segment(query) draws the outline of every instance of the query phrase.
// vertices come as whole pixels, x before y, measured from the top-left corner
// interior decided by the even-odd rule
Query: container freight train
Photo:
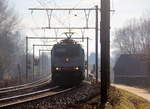
[[[85,65],[84,60],[85,54],[84,56],[84,51],[80,44],[79,44],[75,41],[69,38],[67,38],[54,45],[51,52],[51,57],[52,81],[58,85],[63,86],[70,86],[77,85],[81,83],[85,76],[84,75]]]

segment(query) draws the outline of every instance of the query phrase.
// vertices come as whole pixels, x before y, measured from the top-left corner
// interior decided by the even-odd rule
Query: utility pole
[[[28,35],[26,38],[26,82],[28,82],[28,65],[29,67],[28,63],[29,65],[28,60]]]
[[[21,77],[21,71],[20,64],[18,64],[18,66],[17,64],[18,72],[19,76],[18,74],[19,79],[17,80],[19,80],[19,84],[22,84]]]
[[[88,81],[89,69],[89,38],[87,36],[87,79]]]
[[[34,58],[35,52],[35,45],[33,43],[33,72],[32,70],[33,76],[33,81],[35,78],[34,68],[35,62],[35,56]]]
[[[95,33],[95,66],[96,78],[96,82],[98,82],[98,6],[96,4],[95,8],[96,6],[96,23],[95,21],[96,25],[94,26],[96,26]]]
[[[101,44],[101,106],[103,107],[106,102],[107,104],[108,96],[108,92],[110,84],[110,0],[101,0],[101,17],[100,28],[101,32],[100,30]]]

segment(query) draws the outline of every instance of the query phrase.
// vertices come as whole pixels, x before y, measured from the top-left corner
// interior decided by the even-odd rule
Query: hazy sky
[[[111,25],[115,27],[122,26],[125,22],[125,21],[131,18],[137,18],[143,14],[146,13],[150,12],[150,0],[111,0],[111,8],[116,11],[115,12],[112,16],[111,22],[113,22],[112,24],[114,25]],[[49,7],[92,7],[96,4],[100,4],[97,2],[101,0],[10,0],[13,2],[11,2],[17,11],[19,11],[20,15],[25,19],[26,15],[28,15],[27,13],[31,14],[30,13],[28,10],[28,8],[33,7],[41,7],[41,6],[38,1],[41,1],[42,6]],[[47,5],[47,6],[45,5],[46,3]]]
[[[28,8],[37,7],[94,7],[97,3],[100,7],[100,4],[98,0],[14,0],[10,0],[10,5],[12,5],[19,14],[19,15],[22,20],[23,25],[26,27],[30,26],[30,24],[35,23],[31,17],[31,13],[28,9]],[[111,14],[111,31],[113,32],[115,28],[117,28],[121,27],[126,24],[126,22],[130,19],[134,18],[138,18],[142,16],[144,14],[148,15],[150,12],[150,0],[111,0],[111,9],[114,10],[115,10],[115,12]],[[38,19],[39,20],[40,23],[40,16]],[[42,3],[40,5],[39,1]],[[35,18],[36,20],[37,20],[37,18]]]

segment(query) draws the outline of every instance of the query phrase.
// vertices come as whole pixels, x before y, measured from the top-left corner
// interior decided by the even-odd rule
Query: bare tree
[[[6,73],[6,72],[8,73],[13,71],[14,69],[15,64],[17,63],[16,60],[17,56],[19,55],[21,51],[19,50],[20,46],[18,46],[19,42],[19,40],[18,42],[20,36],[18,30],[17,32],[18,19],[17,15],[13,12],[13,9],[10,9],[8,6],[8,0],[0,0],[0,72]]]
[[[150,78],[150,47],[150,17],[148,18],[144,18],[144,17],[139,20],[135,20],[135,19],[129,22],[129,24],[127,26],[117,30],[115,33],[115,41],[114,39],[115,47],[116,47],[120,50],[120,54],[131,54],[132,56],[136,56],[136,58],[141,60],[147,67],[149,71],[148,74],[148,78]],[[141,55],[138,55],[139,54]]]
[[[127,26],[117,30],[115,33],[115,39],[114,41],[117,48],[119,48],[121,53],[126,54],[148,54],[148,51],[150,50],[146,50],[150,48],[150,19],[148,18],[144,18],[139,20],[134,20],[130,21],[128,25]]]

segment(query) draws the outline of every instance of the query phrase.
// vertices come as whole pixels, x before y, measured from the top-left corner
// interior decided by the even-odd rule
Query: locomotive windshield
[[[58,57],[76,57],[80,55],[80,50],[79,46],[59,46],[61,47],[56,47],[54,51],[54,55]]]

